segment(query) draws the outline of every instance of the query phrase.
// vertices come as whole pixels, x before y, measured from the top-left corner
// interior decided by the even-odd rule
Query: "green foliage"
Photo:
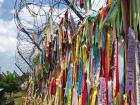
[[[13,73],[7,72],[7,73],[4,78],[0,85],[0,87],[4,89],[4,91],[10,93],[11,94],[13,92],[18,91],[20,86],[18,82],[17,78]]]

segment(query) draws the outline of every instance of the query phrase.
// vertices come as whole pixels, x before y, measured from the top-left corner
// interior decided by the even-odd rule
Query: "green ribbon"
[[[91,0],[89,0],[89,9],[91,10],[92,9],[92,5]]]
[[[107,16],[103,22],[102,28],[103,26],[104,28],[104,26],[107,22],[113,20],[114,21],[116,21],[112,19],[116,19],[115,18],[119,10],[120,2],[119,0],[115,2],[114,3],[112,7],[109,11]]]

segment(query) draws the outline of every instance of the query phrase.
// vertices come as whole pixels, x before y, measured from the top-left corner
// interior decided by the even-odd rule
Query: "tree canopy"
[[[20,86],[17,78],[15,74],[13,73],[7,72],[5,75],[4,79],[3,80],[0,84],[0,87],[4,89],[4,91],[10,93],[11,95],[11,93],[19,90],[19,86]]]

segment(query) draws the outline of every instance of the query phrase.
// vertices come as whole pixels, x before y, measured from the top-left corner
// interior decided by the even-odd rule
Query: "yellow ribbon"
[[[68,104],[66,105],[71,105],[71,89],[69,89],[68,92]]]
[[[76,39],[76,54],[75,59],[75,63],[77,63],[79,58],[79,36],[77,34]]]
[[[97,93],[99,93],[97,91],[97,87],[93,87],[93,93],[91,103],[90,105],[95,105]]]
[[[114,0],[108,0],[108,6],[111,8]]]
[[[119,92],[116,97],[114,99],[114,104],[116,105],[120,105],[119,102]]]
[[[78,105],[82,105],[82,96],[79,96],[79,100]]]

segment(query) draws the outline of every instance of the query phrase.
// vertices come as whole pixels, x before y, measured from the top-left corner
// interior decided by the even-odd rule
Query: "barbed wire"
[[[80,21],[84,19],[85,15],[86,16],[90,14],[86,14],[86,11],[82,10],[78,4],[68,0],[17,0],[15,4],[15,14],[14,16],[16,25],[18,29],[18,33],[17,38],[18,42],[17,43],[16,62],[16,66],[24,73],[30,73],[34,83],[39,83],[40,79],[44,79],[48,81],[46,81],[49,85],[50,78],[52,76],[56,74],[53,72],[60,72],[56,70],[55,69],[60,66],[57,62],[59,62],[61,58],[60,58],[58,53],[59,48],[56,44],[60,42],[57,42],[56,38],[59,38],[59,34],[57,37],[55,36],[58,31],[59,26],[60,28],[66,30],[71,28],[71,31],[74,35],[76,31],[79,28],[74,26],[78,26]],[[70,48],[67,46],[70,46],[71,42],[68,42],[68,38],[64,36],[61,36],[65,39],[60,43],[62,44],[60,53],[65,57],[67,53],[66,52],[66,48]],[[72,21],[70,25],[68,18],[68,12],[73,16]],[[40,90],[39,90],[35,87],[31,85],[31,88],[38,92],[36,93],[40,93]],[[38,58],[36,59],[40,61],[38,65],[35,61],[34,58]],[[66,34],[70,34],[70,29],[69,32],[63,33]],[[47,35],[50,35],[48,39],[47,40]],[[96,7],[98,7],[99,3],[97,3]],[[50,75],[50,70],[53,71]],[[62,23],[60,26],[61,20],[62,18]],[[95,9],[91,11],[95,12]],[[32,95],[35,95],[32,91]],[[32,99],[31,102],[33,101]]]
[[[54,29],[57,29],[59,21],[59,20],[62,16],[67,11],[68,7],[67,7],[65,2],[61,0],[17,0],[15,4],[15,14],[14,16],[16,25],[19,31],[18,33],[17,40],[18,40],[17,47],[18,53],[19,51],[26,60],[27,58],[29,63],[29,58],[31,63],[31,59],[35,52],[35,48],[37,48],[41,51],[42,50],[40,47],[41,41],[45,40],[44,39],[45,34],[45,30],[47,27],[49,23],[49,20],[52,16],[54,21],[53,20]],[[35,47],[30,49],[30,45],[31,45],[34,44],[38,47]],[[16,63],[20,66],[26,64],[20,63]],[[18,58],[19,54],[16,54],[17,58]],[[17,59],[17,62],[21,61]],[[26,44],[25,46],[25,43],[29,43],[28,44]],[[26,46],[28,45],[29,44],[29,46]],[[25,63],[27,63],[26,61]]]

